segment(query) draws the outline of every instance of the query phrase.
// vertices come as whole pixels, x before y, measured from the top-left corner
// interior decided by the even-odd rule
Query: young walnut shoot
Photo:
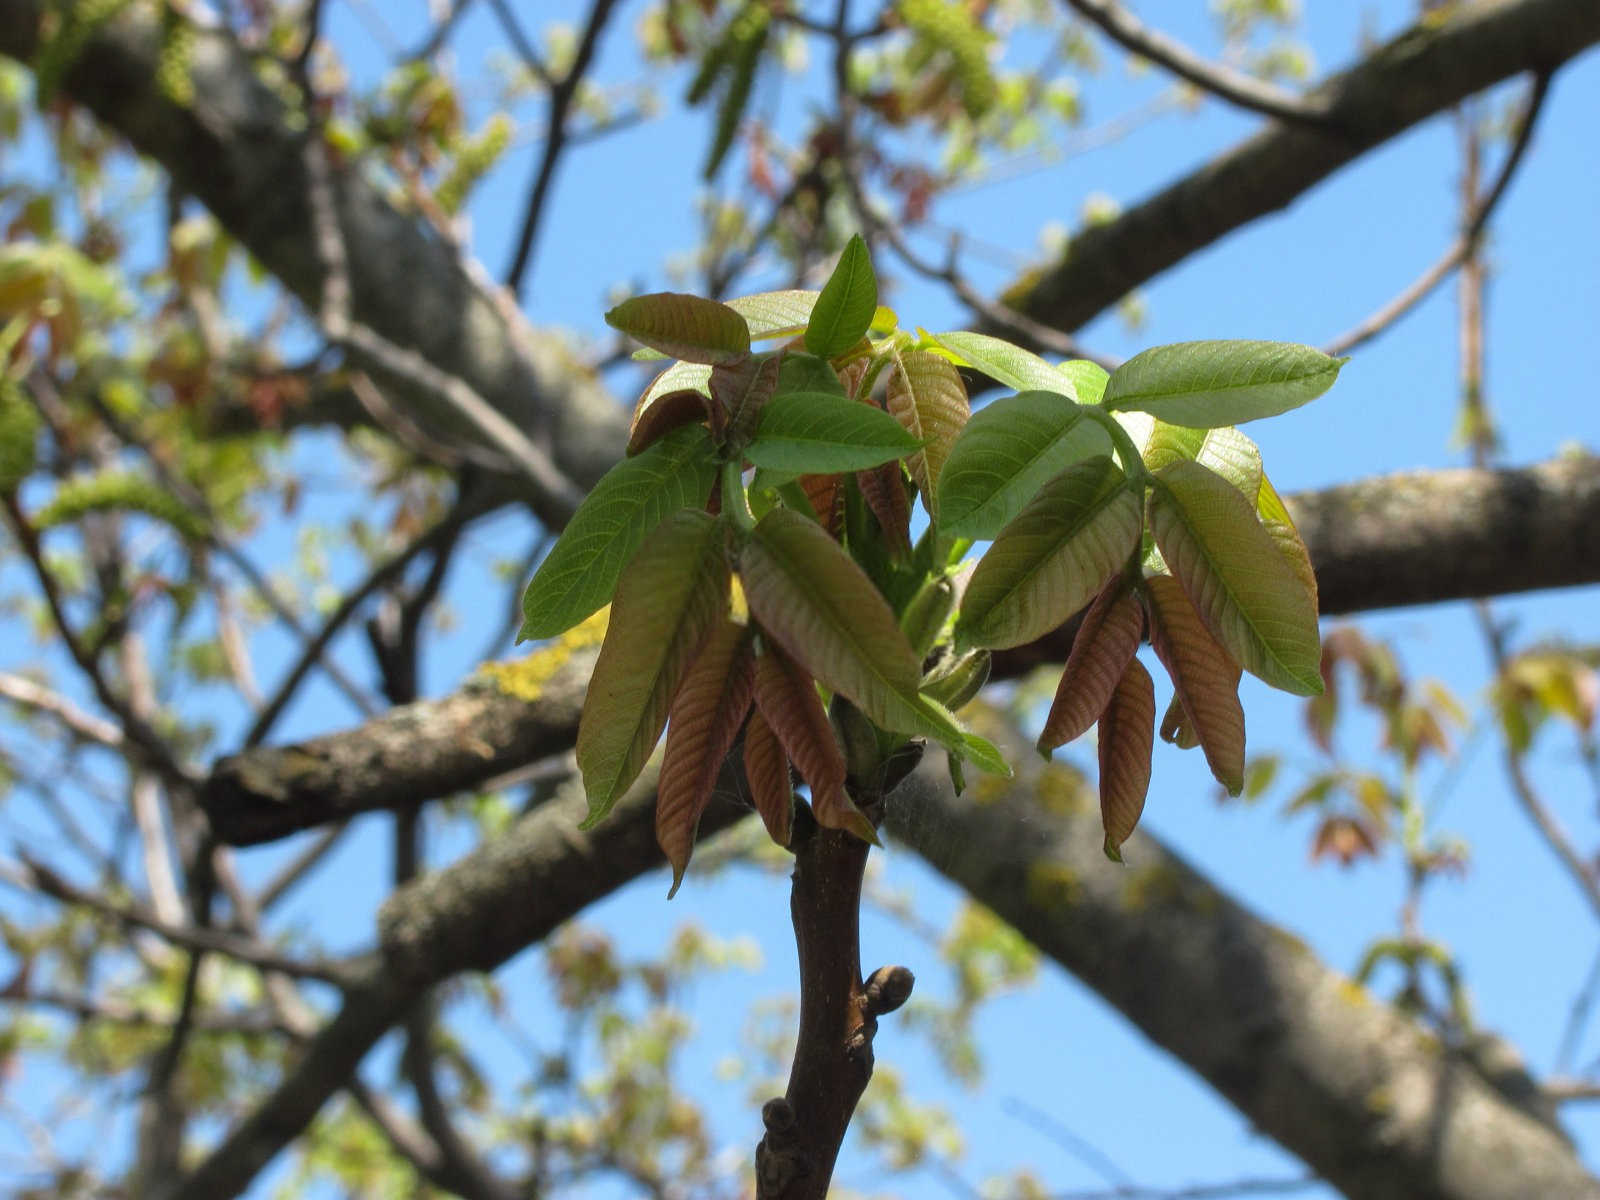
[[[635,410],[625,459],[598,482],[526,589],[522,638],[549,638],[611,603],[575,746],[593,826],[637,780],[665,730],[666,747],[657,781],[656,836],[679,888],[719,776],[734,769],[772,839],[794,854],[792,913],[800,962],[800,1026],[787,1094],[766,1103],[757,1155],[757,1200],[820,1200],[871,1067],[875,1021],[910,994],[912,973],[897,965],[861,977],[858,928],[861,879],[886,798],[932,744],[942,747],[957,791],[967,768],[1009,776],[1002,754],[955,715],[987,682],[992,651],[1034,642],[1083,612],[1038,748],[1043,755],[1097,726],[1105,854],[1117,861],[1144,808],[1157,729],[1153,679],[1137,653],[1147,639],[1174,686],[1161,737],[1202,751],[1215,777],[1234,795],[1244,786],[1244,718],[1236,691],[1244,669],[1289,692],[1321,691],[1315,584],[1305,549],[1250,440],[1231,426],[1299,406],[1331,386],[1342,363],[1304,346],[1242,341],[1198,342],[1147,350],[1110,374],[1089,362],[1052,363],[976,332],[909,333],[880,305],[867,247],[853,237],[821,292],[781,291],[721,302],[676,293],[635,296],[606,318],[643,345],[639,359],[677,358],[646,389]],[[975,371],[1012,390],[973,414],[961,370]]]
[[[639,357],[676,357],[639,399],[626,458],[592,492],[526,589],[522,638],[552,637],[611,602],[610,624],[579,727],[577,754],[595,824],[634,781],[666,729],[656,833],[679,886],[723,760],[759,722],[745,755],[769,830],[786,839],[796,825],[773,795],[783,790],[819,824],[875,841],[873,822],[854,797],[876,796],[895,753],[913,741],[943,746],[959,787],[963,765],[1006,773],[1001,756],[953,715],[986,678],[988,652],[1035,640],[1088,609],[1038,745],[1043,754],[1099,724],[1106,854],[1116,859],[1143,806],[1154,717],[1136,647],[1148,638],[1175,689],[1161,736],[1200,749],[1228,792],[1241,789],[1244,733],[1236,689],[1242,669],[1298,695],[1321,691],[1315,586],[1304,547],[1239,423],[1285,412],[1328,390],[1344,362],[1305,346],[1255,341],[1198,341],[1148,349],[1109,374],[1090,362],[1053,363],[981,333],[909,333],[881,306],[866,246],[853,237],[821,292],[781,291],[721,303],[679,293],[636,296],[607,313],[607,321],[644,345]],[[1013,390],[972,414],[959,368],[971,369]],[[810,788],[810,805],[777,783],[789,763]],[[965,563],[972,539],[990,539],[986,551]]]

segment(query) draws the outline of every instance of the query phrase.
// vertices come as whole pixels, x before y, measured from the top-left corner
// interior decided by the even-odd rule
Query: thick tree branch
[[[999,795],[991,788],[955,798],[936,763],[924,766],[890,802],[887,828],[1114,1005],[1154,1041],[1202,1075],[1253,1122],[1346,1194],[1369,1200],[1514,1200],[1532,1196],[1600,1197],[1600,1184],[1584,1168],[1563,1136],[1499,1091],[1467,1060],[1321,962],[1294,936],[1254,915],[1150,837],[1136,835],[1123,849],[1130,867],[1118,867],[1102,857],[1099,814],[1070,777],[1037,761],[1020,742],[1006,748],[1019,778]]]
[[[1277,123],[1110,221],[1077,233],[1062,259],[1019,280],[1000,297],[1010,307],[1057,329],[1076,330],[1130,291],[1237,228],[1284,207],[1333,172],[1377,146],[1474,93],[1523,72],[1550,73],[1600,40],[1600,7],[1591,0],[1486,0],[1451,7],[1443,19],[1433,15],[1306,95],[1306,103],[1325,107],[1332,130]]]

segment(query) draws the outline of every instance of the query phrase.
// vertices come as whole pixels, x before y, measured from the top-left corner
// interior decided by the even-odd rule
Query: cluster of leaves
[[[644,357],[677,357],[645,390],[635,410],[627,459],[602,478],[527,587],[522,638],[553,637],[612,601],[610,622],[581,720],[576,749],[594,823],[606,816],[667,730],[656,831],[679,883],[724,760],[743,735],[743,763],[755,805],[778,844],[789,843],[795,811],[789,764],[806,780],[815,821],[876,841],[872,823],[855,802],[893,784],[911,738],[944,745],[959,788],[963,762],[1004,775],[1002,757],[952,715],[986,679],[989,651],[1034,641],[1087,608],[1039,747],[1045,753],[1099,723],[1105,850],[1114,857],[1138,820],[1148,783],[1156,719],[1151,679],[1134,655],[1145,628],[1177,688],[1162,731],[1181,745],[1200,745],[1219,780],[1234,793],[1242,787],[1244,730],[1236,689],[1242,667],[1289,692],[1322,690],[1313,575],[1304,549],[1251,441],[1227,426],[1301,405],[1331,385],[1341,363],[1306,347],[1250,342],[1193,343],[1145,351],[1110,375],[1086,361],[1055,366],[1003,341],[972,333],[909,334],[880,306],[866,244],[854,237],[821,292],[773,292],[722,303],[669,292],[637,297],[608,312],[607,320],[645,345]],[[969,367],[1017,391],[972,414],[959,367]],[[913,543],[913,495],[929,519]],[[973,564],[962,561],[976,540],[992,544]]]

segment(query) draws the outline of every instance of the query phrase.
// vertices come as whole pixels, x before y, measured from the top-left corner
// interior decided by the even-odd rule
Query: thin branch
[[[305,879],[307,875],[335,849],[349,828],[348,822],[341,822],[323,830],[298,854],[269,879],[256,896],[258,910],[265,912],[274,907],[292,888]]]
[[[16,867],[0,862],[0,879],[18,888],[39,892],[63,903],[93,911],[125,927],[147,929],[174,945],[194,951],[212,951],[264,970],[344,988],[350,986],[353,977],[350,969],[338,963],[301,959],[282,954],[256,939],[189,924],[176,924],[137,903],[116,903],[75,885],[41,862],[24,857]]]
[[[437,23],[426,39],[416,49],[406,56],[408,61],[415,62],[430,58],[437,54],[471,4],[472,0],[456,0],[444,18]]]
[[[489,0],[513,49],[532,73],[548,88],[554,88],[556,83],[555,77],[522,28],[515,14],[506,0]]]
[[[1065,0],[1069,5],[1125,49],[1158,65],[1204,91],[1237,106],[1289,123],[1324,125],[1332,120],[1328,99],[1310,100],[1196,54],[1175,39],[1146,26],[1114,0]]]
[[[566,122],[569,109],[588,70],[599,38],[610,16],[616,0],[594,0],[571,66],[561,80],[551,86],[544,147],[527,203],[512,259],[505,277],[505,286],[515,295],[519,294],[529,265],[554,174],[567,138]]]
[[[55,989],[36,989],[14,982],[0,991],[0,1002],[21,1006],[54,1009],[87,1021],[106,1021],[111,1023],[171,1031],[174,1018],[145,1008],[123,1004],[97,996],[71,993]],[[285,1029],[269,1012],[253,1013],[214,1013],[202,1015],[195,1020],[194,1029],[200,1034],[280,1034],[293,1036],[292,1031]]]
[[[73,736],[114,751],[125,750],[125,740],[121,729],[111,722],[80,709],[64,696],[23,677],[7,672],[0,672],[0,695],[25,708],[52,716]]]
[[[1542,71],[1534,79],[1515,139],[1492,186],[1474,205],[1462,231],[1443,255],[1411,284],[1360,323],[1325,345],[1324,352],[1334,356],[1343,355],[1381,334],[1428,296],[1456,269],[1476,252],[1491,217],[1524,158],[1537,119],[1547,98],[1551,75]]]

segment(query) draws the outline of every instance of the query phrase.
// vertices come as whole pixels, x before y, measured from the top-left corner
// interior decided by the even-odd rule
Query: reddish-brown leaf
[[[1048,717],[1036,744],[1040,753],[1047,756],[1053,748],[1067,743],[1084,734],[1104,712],[1139,644],[1144,620],[1136,598],[1119,575],[1102,590],[1086,612],[1076,636]]]
[[[1172,680],[1184,714],[1184,724],[1197,738],[1215,778],[1234,796],[1243,790],[1245,746],[1245,720],[1237,692],[1242,671],[1211,634],[1175,579],[1160,574],[1144,581],[1150,614],[1152,644]]]
[[[911,552],[910,529],[910,504],[899,461],[892,461],[867,470],[857,471],[856,478],[861,492],[884,534],[891,553],[902,558],[908,558]]]
[[[713,368],[709,381],[709,393],[726,414],[726,429],[737,445],[744,445],[754,436],[762,409],[775,392],[778,383],[781,356],[767,355],[727,365],[720,365]]]
[[[757,657],[755,672],[755,701],[759,711],[810,788],[814,815],[820,825],[852,832],[866,840],[877,842],[872,826],[845,793],[846,763],[810,674],[770,642]]]
[[[844,476],[836,474],[820,475],[800,475],[798,481],[811,503],[823,527],[837,539],[842,531],[844,512],[844,491],[843,484]]]
[[[671,704],[664,759],[659,776],[655,826],[658,843],[674,870],[669,899],[677,891],[691,855],[697,826],[710,797],[719,771],[752,704],[754,669],[753,638],[749,627],[724,619],[707,638]]]
[[[758,710],[751,713],[746,727],[743,755],[746,776],[751,788],[753,803],[773,841],[787,848],[791,840],[794,799],[788,759],[771,727]]]
[[[897,356],[886,386],[886,407],[913,436],[924,442],[924,448],[906,461],[931,515],[938,516],[937,491],[939,477],[949,453],[971,413],[963,379],[947,359],[926,351],[911,351]]]
[[[1162,740],[1175,745],[1180,749],[1192,749],[1199,745],[1199,738],[1189,723],[1180,699],[1175,695],[1170,702],[1160,726],[1160,736]]]
[[[1099,723],[1100,798],[1107,856],[1121,862],[1120,847],[1136,827],[1144,806],[1150,780],[1155,720],[1153,684],[1147,669],[1135,658],[1130,661]]]
[[[625,453],[631,457],[641,452],[671,430],[687,424],[708,422],[712,417],[713,403],[701,392],[691,389],[682,389],[660,397],[635,415]]]

